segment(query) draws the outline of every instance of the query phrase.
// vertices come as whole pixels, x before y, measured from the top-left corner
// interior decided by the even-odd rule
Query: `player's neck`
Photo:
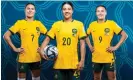
[[[34,17],[26,17],[25,20],[30,22],[33,21],[34,21]]]
[[[69,19],[65,18],[64,19],[63,21],[66,22],[72,22],[74,20],[71,18],[67,18]]]
[[[98,19],[97,21],[98,23],[102,23],[106,22],[106,19]]]

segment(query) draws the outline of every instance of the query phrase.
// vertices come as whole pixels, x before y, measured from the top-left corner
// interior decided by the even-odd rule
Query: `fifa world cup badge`
[[[72,29],[72,35],[75,37],[77,33],[77,29]]]
[[[104,31],[106,36],[107,35],[108,37],[110,30],[109,28],[105,28]]]

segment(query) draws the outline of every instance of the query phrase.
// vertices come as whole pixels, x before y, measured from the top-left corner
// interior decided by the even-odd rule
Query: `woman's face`
[[[72,18],[73,11],[73,7],[72,9],[71,5],[67,4],[64,4],[63,8],[62,6],[62,11],[65,19],[66,18],[67,19]]]
[[[31,4],[30,4],[26,6],[25,11],[25,15],[30,18],[34,17],[35,13],[35,6]]]
[[[98,7],[96,11],[96,15],[99,20],[101,20],[105,19],[107,13],[106,12],[105,8],[103,7]]]

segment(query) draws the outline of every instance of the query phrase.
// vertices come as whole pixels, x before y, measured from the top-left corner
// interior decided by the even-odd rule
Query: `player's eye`
[[[98,9],[96,12],[100,12]]]
[[[68,8],[68,10],[72,10],[72,8]]]
[[[31,10],[36,10],[33,8],[31,8]]]
[[[66,8],[63,8],[63,10],[66,10]]]
[[[30,8],[27,8],[27,10],[30,10]]]
[[[101,10],[101,12],[106,12],[103,10]]]

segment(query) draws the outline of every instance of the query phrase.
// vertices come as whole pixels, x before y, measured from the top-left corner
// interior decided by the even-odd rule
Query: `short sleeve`
[[[91,27],[91,23],[88,27],[87,31],[87,35],[90,35],[92,30]]]
[[[40,32],[43,34],[46,34],[47,30],[45,26],[40,22],[39,23]]]
[[[79,39],[83,39],[87,36],[86,35],[83,23],[81,23],[79,27]]]
[[[120,34],[120,33],[122,30],[122,28],[118,26],[116,22],[112,21],[112,26],[115,34]]]
[[[48,36],[53,39],[55,38],[56,30],[56,26],[55,22],[52,26],[52,28],[48,31],[47,36]]]
[[[12,31],[10,32],[14,34],[18,32],[19,32],[20,28],[20,22],[18,20],[13,26],[9,28],[9,31]]]

